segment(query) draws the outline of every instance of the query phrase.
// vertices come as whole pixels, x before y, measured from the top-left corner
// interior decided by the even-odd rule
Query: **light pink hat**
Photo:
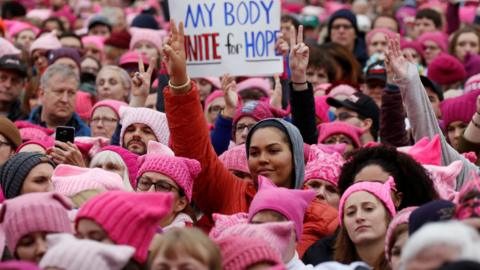
[[[429,175],[433,182],[434,186],[438,193],[441,199],[449,200],[453,200],[457,193],[455,189],[456,185],[456,179],[458,175],[459,175],[463,168],[463,162],[460,160],[458,160],[453,162],[447,166],[423,165],[424,168],[428,171]]]
[[[29,145],[37,145],[44,149],[45,153],[46,153],[48,149],[54,147],[55,145],[55,141],[53,137],[46,137],[45,139],[41,140],[34,139],[26,141],[20,145],[19,146],[16,151],[16,153],[20,153],[22,149]]]
[[[170,136],[170,132],[168,127],[167,120],[165,113],[159,112],[158,111],[146,108],[120,107],[120,122],[122,125],[120,136],[121,143],[123,143],[123,138],[126,128],[133,124],[138,123],[144,124],[152,129],[158,141],[163,144],[168,145]]]
[[[147,154],[139,157],[138,161],[139,167],[137,174],[137,179],[142,176],[146,172],[155,172],[163,174],[169,177],[182,188],[190,202],[192,198],[192,194],[193,182],[200,172],[201,168],[200,164],[197,160],[178,157],[154,154]]]
[[[480,88],[480,74],[476,74],[478,75],[471,76],[465,83],[464,89],[464,93],[466,93],[475,90],[479,90]]]
[[[372,38],[378,33],[380,33],[384,34],[387,38],[392,39],[394,39],[396,35],[395,33],[388,29],[384,28],[376,28],[372,30],[368,32],[368,33],[366,36],[366,40],[367,46],[369,46]]]
[[[246,152],[245,145],[238,145],[229,149],[223,153],[219,156],[220,161],[223,163],[228,170],[234,170],[245,173],[250,173]]]
[[[432,165],[441,166],[441,147],[440,138],[437,133],[431,140],[427,137],[425,137],[416,142],[407,152],[411,156],[418,162],[423,165]]]
[[[222,234],[224,230],[235,225],[242,224],[247,224],[248,222],[248,214],[246,213],[241,212],[231,215],[224,215],[216,213],[212,214],[212,217],[215,225],[214,226],[210,231],[208,236],[212,239],[218,239],[220,235],[221,234]]]
[[[49,268],[78,270],[87,269],[103,269],[118,270],[123,269],[135,252],[135,248],[124,245],[115,245],[107,244],[96,241],[84,239],[78,239],[72,235],[68,234],[53,234],[47,236],[48,250],[38,265],[43,269]]]
[[[39,29],[35,26],[24,22],[18,21],[16,21],[9,29],[9,35],[12,37],[16,36],[18,34],[23,31],[27,30],[31,30],[34,34],[35,36],[39,33]]]
[[[130,50],[134,50],[134,47],[138,41],[147,41],[153,44],[157,49],[159,53],[163,50],[162,49],[163,39],[167,36],[167,32],[164,30],[157,30],[142,28],[132,27],[129,31],[132,37],[131,36],[130,46]]]
[[[58,39],[53,32],[49,33],[48,33],[41,36],[32,43],[29,50],[29,54],[31,55],[35,50],[39,49],[50,50],[54,50],[58,49],[62,47],[62,45]]]
[[[328,97],[332,97],[336,98],[338,96],[343,96],[348,97],[354,94],[354,93],[358,92],[356,89],[349,85],[345,84],[340,84],[330,89],[330,91],[328,91]]]
[[[249,78],[237,84],[237,93],[241,93],[243,91],[250,89],[257,89],[261,91],[267,97],[269,97],[271,92],[271,88],[270,83],[268,79],[260,78]]]
[[[414,210],[418,208],[417,206],[412,206],[414,207],[408,207],[403,209],[396,214],[391,221],[389,225],[386,233],[385,242],[385,255],[388,262],[391,258],[390,254],[394,244],[392,241],[393,234],[395,230],[399,225],[404,224],[408,224],[410,215]]]
[[[303,228],[303,223],[305,212],[311,201],[315,198],[316,194],[313,190],[297,190],[277,187],[266,178],[262,177],[259,180],[259,188],[250,205],[248,214],[250,222],[257,213],[263,210],[271,210],[279,213],[286,217],[289,221],[293,221],[295,225],[296,237],[299,241],[302,234]]]
[[[221,83],[219,78],[217,77],[204,77],[200,78],[203,79],[209,82],[213,87],[213,89],[220,89],[221,87]]]
[[[38,20],[44,21],[49,18],[52,12],[50,9],[33,9],[29,11],[28,11],[26,15],[27,18],[36,19],[40,19]]]
[[[223,91],[219,90],[214,90],[205,100],[205,106],[204,111],[207,112],[210,104],[215,100],[215,99],[224,97],[224,95]]]
[[[89,44],[91,44],[98,48],[99,50],[103,52],[104,48],[104,45],[105,37],[101,36],[91,35],[87,36],[82,37],[82,44],[85,46]]]
[[[388,180],[384,183],[378,182],[366,181],[358,182],[349,187],[343,194],[340,200],[339,207],[339,222],[340,226],[343,226],[343,215],[345,203],[346,201],[353,193],[361,191],[365,191],[372,194],[382,202],[392,217],[395,216],[396,212],[395,206],[393,202],[391,192],[396,190],[396,185],[394,179],[390,176]]]
[[[363,133],[361,129],[354,126],[345,122],[337,121],[327,123],[323,123],[317,126],[319,133],[318,139],[318,143],[324,143],[325,140],[334,135],[341,134],[346,136],[350,138],[353,142],[355,148],[361,147],[361,143],[360,138]]]
[[[149,141],[147,147],[147,154],[153,154],[171,156],[175,156],[175,155],[172,149],[165,145],[161,143],[154,141]]]
[[[315,145],[311,145],[310,150],[309,159],[306,165],[305,170],[304,184],[313,179],[318,179],[327,181],[336,187],[338,186],[338,181],[341,170],[341,168],[345,162],[342,156],[336,152],[331,153],[327,153]]]
[[[71,202],[65,196],[52,192],[39,192],[37,193],[30,193],[6,200],[4,202],[0,211],[0,220],[3,224],[6,236],[6,240],[8,248],[11,252],[15,252],[18,241],[25,235],[33,232],[64,233],[72,233],[72,229],[67,210],[71,210]]]
[[[14,46],[11,42],[4,38],[0,37],[0,57],[4,56],[5,55],[17,55],[21,53],[21,51]]]
[[[56,192],[68,197],[71,197],[82,191],[92,189],[97,189],[105,191],[116,190],[124,190],[122,178],[118,174],[98,168],[83,168],[75,166],[60,164],[55,169],[52,176],[53,187]]]
[[[96,109],[100,107],[108,107],[112,109],[118,117],[120,117],[119,114],[120,107],[125,106],[129,107],[128,106],[128,104],[122,101],[114,100],[110,99],[106,99],[95,103],[91,111],[90,117],[93,117],[93,114]]]

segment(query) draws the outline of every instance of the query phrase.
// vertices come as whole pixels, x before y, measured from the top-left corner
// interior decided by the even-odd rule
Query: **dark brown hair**
[[[459,38],[461,34],[468,33],[473,33],[477,36],[479,44],[480,46],[480,28],[477,26],[466,26],[459,29],[453,33],[449,43],[449,45],[448,49],[450,54],[458,58],[455,53],[455,48],[457,44]]]

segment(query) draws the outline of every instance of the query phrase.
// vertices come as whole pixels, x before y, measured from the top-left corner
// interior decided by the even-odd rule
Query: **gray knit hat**
[[[38,153],[23,152],[14,155],[8,159],[0,169],[0,181],[3,193],[6,199],[14,198],[20,194],[23,183],[25,179],[29,173],[33,168],[39,164],[44,163],[48,163],[55,167],[55,165],[46,155]]]

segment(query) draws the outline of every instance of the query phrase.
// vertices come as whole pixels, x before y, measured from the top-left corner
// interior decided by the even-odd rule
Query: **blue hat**
[[[345,9],[340,9],[331,15],[328,24],[328,37],[330,37],[333,22],[337,19],[341,18],[349,20],[354,28],[357,35],[358,37],[359,31],[357,24],[357,20],[355,15],[351,10]]]
[[[419,229],[424,225],[430,222],[435,222],[442,221],[451,220],[455,212],[456,205],[450,201],[444,200],[435,200],[421,206],[413,211],[410,216],[409,221],[409,235],[411,235]]]
[[[134,18],[131,24],[131,27],[145,28],[149,29],[158,30],[160,29],[159,25],[154,16],[153,16],[149,14],[140,14]]]

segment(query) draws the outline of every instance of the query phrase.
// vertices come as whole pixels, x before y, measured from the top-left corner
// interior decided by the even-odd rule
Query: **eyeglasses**
[[[349,30],[353,28],[353,26],[352,25],[344,24],[336,24],[338,25],[333,25],[332,28],[334,30],[340,30],[342,28],[346,30]]]
[[[97,124],[101,122],[107,124],[113,124],[118,122],[118,119],[114,118],[104,117],[94,117],[96,118],[92,118],[91,121],[92,124]]]
[[[242,133],[246,128],[248,132],[249,130],[250,132],[251,128],[256,124],[251,124],[247,125],[243,124],[240,124],[236,126],[236,128],[235,132],[238,133]]]
[[[149,191],[153,185],[156,192],[170,192],[174,190],[178,192],[180,196],[184,196],[184,192],[178,188],[162,180],[161,180],[156,183],[152,183],[150,179],[144,177],[140,177],[137,184],[137,188],[142,191]]]
[[[0,141],[0,148],[4,146],[10,146],[11,147],[12,146],[11,143],[2,141]]]
[[[351,118],[358,118],[358,115],[355,115],[351,113],[347,112],[342,112],[338,114],[337,119],[341,121],[344,121]]]
[[[219,105],[215,105],[210,107],[209,108],[209,112],[213,112],[218,113],[222,110],[224,109],[224,107]]]

